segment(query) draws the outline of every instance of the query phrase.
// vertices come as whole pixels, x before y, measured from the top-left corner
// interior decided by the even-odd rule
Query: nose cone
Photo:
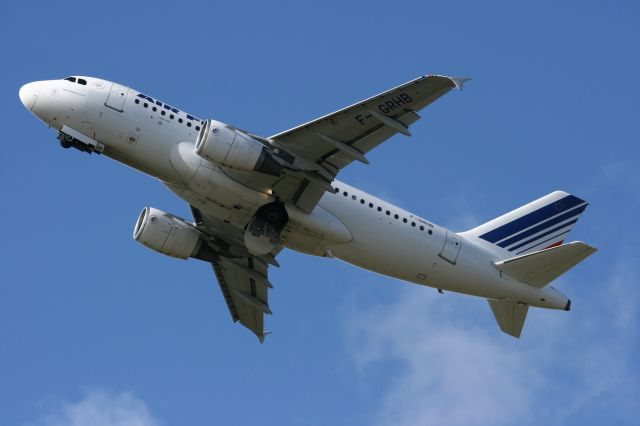
[[[30,111],[32,110],[34,106],[38,96],[37,83],[29,83],[22,86],[19,91],[19,96],[21,101],[25,107]]]

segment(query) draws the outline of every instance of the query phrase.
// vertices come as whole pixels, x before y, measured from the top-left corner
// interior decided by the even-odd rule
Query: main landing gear
[[[250,253],[257,255],[263,255],[268,253],[276,247],[281,232],[287,223],[289,218],[283,203],[279,200],[260,207],[245,230],[244,241]]]

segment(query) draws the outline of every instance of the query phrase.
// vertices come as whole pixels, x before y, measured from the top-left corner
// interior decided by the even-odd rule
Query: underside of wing
[[[416,113],[454,88],[460,88],[467,79],[433,75],[421,77],[332,113],[268,138],[281,144],[289,151],[302,156],[321,165],[334,173],[355,160],[367,163],[365,154],[395,134],[401,133],[410,137],[409,126],[421,117]]]
[[[266,334],[264,330],[264,314],[272,314],[268,304],[268,291],[271,286],[267,278],[267,271],[268,267],[259,260],[253,257],[249,257],[241,259],[231,259],[223,257],[213,263],[213,268],[224,298],[234,322],[239,322],[254,333],[262,342]]]
[[[418,112],[454,88],[461,88],[466,79],[432,75],[417,78],[404,84],[319,118],[266,138],[247,133],[252,137],[271,147],[282,164],[286,164],[286,172],[278,176],[243,172],[227,169],[226,172],[236,180],[255,189],[274,192],[283,202],[290,202],[307,212],[311,211],[325,191],[332,191],[331,183],[341,169],[356,161],[368,164],[367,153],[397,133],[410,136],[409,126],[420,118]]]
[[[268,333],[264,331],[264,314],[272,314],[268,304],[268,291],[272,286],[268,279],[268,264],[279,266],[275,258],[280,249],[275,249],[272,253],[262,256],[251,256],[242,243],[242,233],[232,228],[225,227],[225,223],[204,214],[194,206],[190,206],[196,226],[205,238],[208,245],[214,252],[211,263],[224,299],[234,322],[239,322],[254,333],[262,342]]]

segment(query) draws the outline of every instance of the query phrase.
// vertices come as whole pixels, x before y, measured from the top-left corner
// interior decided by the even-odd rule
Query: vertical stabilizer
[[[475,237],[511,252],[512,256],[517,256],[561,245],[568,234],[588,205],[586,201],[562,191],[556,191],[539,199],[490,221],[462,234],[466,237]]]

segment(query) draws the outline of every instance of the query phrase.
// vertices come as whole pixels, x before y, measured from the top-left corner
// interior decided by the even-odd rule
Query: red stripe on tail
[[[549,246],[544,248],[544,250],[559,246],[564,243],[562,239],[561,241],[559,241]]]

